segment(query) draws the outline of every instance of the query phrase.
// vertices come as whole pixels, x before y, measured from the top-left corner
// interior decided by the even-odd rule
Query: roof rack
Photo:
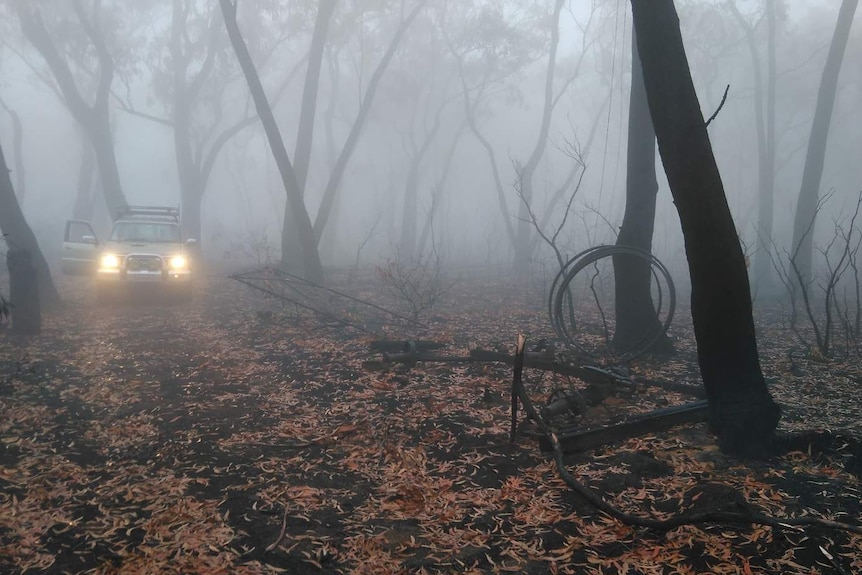
[[[158,217],[170,218],[179,223],[180,211],[178,207],[144,206],[128,206],[119,210],[118,214],[118,218],[141,216]]]

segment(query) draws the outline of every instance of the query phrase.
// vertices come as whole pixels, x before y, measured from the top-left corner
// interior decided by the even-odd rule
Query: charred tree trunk
[[[464,132],[462,127],[459,127],[453,142],[449,146],[440,172],[432,190],[431,204],[424,221],[417,245],[417,253],[421,255],[424,254],[433,230],[435,221],[435,216],[443,201],[446,188],[446,183],[459,142]],[[434,251],[437,247],[432,244],[430,251]]]
[[[411,160],[405,184],[403,198],[401,226],[398,247],[398,258],[405,262],[412,261],[417,254],[417,219],[421,158],[417,153]]]
[[[681,222],[692,283],[691,307],[701,373],[709,403],[711,429],[717,434],[720,448],[726,453],[755,457],[764,456],[771,451],[780,409],[771,396],[762,375],[757,348],[746,264],[726,198],[690,73],[673,0],[632,0],[634,23],[648,101],[659,149]]]
[[[427,0],[420,0],[413,10],[404,17],[386,51],[371,76],[358,113],[326,185],[318,212],[314,222],[315,239],[319,243],[330,217],[333,205],[349,161],[355,149],[363,128],[368,116],[379,84],[383,75],[399,46],[402,38],[408,28],[424,6]]]
[[[471,90],[467,84],[463,56],[456,53],[456,62],[462,87],[463,101],[466,121],[470,130],[485,151],[489,161],[493,178],[497,201],[507,238],[512,246],[517,245],[517,235],[510,214],[495,152],[492,145],[479,129],[476,112],[484,87],[479,92],[474,101],[471,96]]]
[[[200,240],[201,226],[200,214],[204,188],[203,179],[196,162],[190,139],[189,115],[191,110],[182,94],[176,93],[174,99],[174,149],[177,166],[181,194],[183,231],[187,236]]]
[[[804,283],[808,282],[812,275],[812,259],[814,226],[819,198],[819,191],[824,165],[826,148],[839,75],[855,12],[858,4],[858,0],[843,0],[839,12],[836,26],[821,79],[799,194],[795,214],[791,251],[794,255],[796,265]]]
[[[729,1],[727,4],[744,32],[752,62],[754,86],[755,117],[758,157],[758,194],[757,255],[755,259],[753,277],[755,285],[768,293],[772,291],[772,266],[770,256],[773,237],[774,205],[775,133],[775,85],[776,81],[775,58],[775,0],[766,0],[767,48],[767,60],[766,81],[764,82],[762,68],[762,60],[757,45],[754,30],[737,9],[735,2]]]
[[[169,47],[173,69],[173,126],[174,152],[180,186],[184,232],[194,238],[200,239],[201,224],[200,219],[200,206],[203,194],[200,171],[191,142],[191,124],[192,104],[203,82],[212,69],[214,60],[214,51],[210,48],[196,76],[189,82],[188,75],[191,56],[184,48],[187,31],[187,11],[182,2],[173,0],[171,34]]]
[[[8,273],[9,271],[11,320],[13,333],[21,335],[35,335],[41,332],[41,307],[40,303],[38,275],[30,254],[26,249],[10,248],[6,254]]]
[[[341,75],[339,63],[340,48],[334,50],[330,48],[327,52],[327,65],[329,76],[328,102],[323,120],[327,161],[328,168],[331,173],[337,163],[338,153],[335,136],[334,125],[341,84]],[[341,207],[340,195],[336,194],[330,213],[331,224],[326,227],[319,243],[319,251],[323,258],[331,261],[335,259],[338,242],[338,235]]]
[[[774,220],[774,212],[776,141],[775,119],[776,115],[776,33],[775,0],[766,0],[767,20],[767,68],[765,114],[765,153],[761,157],[760,164],[758,220],[761,233],[767,237],[773,236]],[[769,246],[765,246],[762,241],[760,251],[755,260],[755,277],[759,285],[768,292],[773,289],[772,268],[768,253]]]
[[[313,228],[302,196],[302,192],[279,130],[256,69],[241,34],[236,18],[236,0],[219,0],[229,37],[247,81],[257,112],[263,126],[287,194],[287,199],[296,215],[296,220],[302,252],[304,277],[313,282],[322,283],[324,278]]]
[[[111,130],[109,105],[114,71],[113,60],[105,44],[98,19],[100,15],[97,9],[90,20],[77,1],[75,6],[79,21],[95,49],[99,62],[99,72],[98,83],[92,104],[88,104],[81,93],[68,63],[58,51],[37,10],[19,4],[16,9],[24,34],[46,61],[55,79],[70,112],[90,138],[96,155],[105,202],[112,219],[116,218],[128,205],[122,189]]]
[[[198,242],[198,249],[202,248],[201,235],[202,229],[201,210],[206,183],[206,178],[202,174],[191,156],[187,156],[181,149],[185,148],[190,152],[188,141],[176,136],[180,132],[176,128],[175,133],[176,144],[175,149],[181,191],[182,221],[183,232],[187,238],[195,238]]]
[[[415,143],[405,184],[399,250],[399,256],[406,262],[423,255],[417,247],[420,173],[422,164],[440,128],[442,115],[446,104],[445,101],[436,112],[433,126],[425,135],[422,143],[417,151]]]
[[[15,189],[19,203],[23,203],[26,195],[26,173],[23,155],[23,132],[22,123],[20,117],[15,110],[8,107],[2,99],[0,99],[0,104],[7,112],[12,120],[13,130],[14,171],[15,175]]]
[[[560,14],[564,4],[563,0],[556,0],[551,22],[551,41],[546,72],[543,111],[543,115],[537,140],[530,156],[517,175],[520,188],[519,192],[522,200],[519,205],[516,243],[514,247],[514,268],[516,272],[526,273],[529,269],[533,244],[531,240],[532,230],[530,219],[529,210],[533,200],[534,176],[546,148],[553,111],[556,101],[554,97],[553,88],[559,38],[559,26]]]
[[[220,49],[220,35],[215,32],[217,23],[213,17],[208,30],[209,38],[191,39],[190,34],[189,14],[190,6],[186,0],[173,0],[171,32],[169,47],[171,58],[173,86],[172,99],[172,121],[158,121],[171,127],[173,132],[175,157],[180,184],[183,220],[184,237],[197,239],[195,250],[200,253],[203,247],[202,218],[202,204],[216,159],[226,143],[243,129],[255,123],[259,118],[249,115],[226,127],[216,134],[214,129],[201,130],[194,122],[195,110],[201,99],[204,86],[214,80],[213,74]],[[224,88],[223,84],[216,91],[215,99],[221,98]],[[198,48],[205,43],[206,47],[202,57]]]
[[[93,119],[92,126],[85,126],[85,130],[91,133],[91,138],[94,148],[101,187],[108,212],[112,220],[117,218],[128,206],[122,187],[121,181],[110,124],[106,111],[104,116],[97,116]]]
[[[641,65],[636,42],[632,42],[632,74],[628,128],[626,197],[625,212],[616,245],[634,247],[650,253],[653,235],[658,185],[656,180],[655,157],[655,136],[645,90]],[[657,315],[651,295],[652,273],[650,263],[642,258],[629,255],[615,255],[613,259],[615,286],[616,329],[614,335],[614,346],[620,350],[628,350],[638,345],[648,333],[658,333],[662,327]],[[672,353],[673,346],[667,334],[663,334],[649,350],[655,353]]]
[[[328,28],[336,5],[337,0],[323,0],[318,3],[318,8],[309,53],[309,58],[305,77],[294,158],[294,167],[301,192],[304,198],[311,157],[320,78]],[[282,236],[282,260],[287,263],[287,268],[296,267],[301,255],[296,218],[291,202],[286,202],[284,210]]]
[[[303,89],[303,93],[294,160],[295,169],[300,187],[304,190],[306,185],[311,155],[319,87],[319,83],[328,29],[336,4],[338,0],[319,0],[318,7],[309,53],[309,57]]]
[[[94,201],[93,193],[96,162],[95,154],[90,141],[86,137],[82,135],[81,140],[81,161],[78,174],[76,190],[76,197],[73,209],[73,218],[79,220],[91,220],[93,215]]]
[[[39,299],[43,306],[47,307],[59,304],[60,298],[53,281],[49,267],[30,227],[26,221],[15,194],[3,151],[0,145],[0,230],[10,250],[29,253],[30,264],[35,268],[39,291]],[[14,306],[16,301],[9,302]]]

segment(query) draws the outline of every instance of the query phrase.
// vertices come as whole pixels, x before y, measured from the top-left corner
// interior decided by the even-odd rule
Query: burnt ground
[[[530,424],[514,445],[508,445],[510,368],[499,364],[429,364],[383,367],[367,349],[372,337],[279,303],[218,273],[201,281],[191,304],[151,301],[96,305],[85,278],[61,278],[65,309],[45,314],[41,336],[22,337],[0,330],[0,573],[529,573],[852,573],[862,571],[862,535],[816,528],[779,530],[756,525],[701,524],[661,532],[629,527],[595,511],[561,483],[551,459],[540,452]],[[631,513],[663,517],[687,510],[752,508],[780,517],[816,516],[860,525],[862,374],[857,360],[824,362],[789,353],[790,340],[775,313],[760,318],[760,345],[772,392],[784,408],[781,432],[798,433],[783,453],[765,462],[738,461],[720,454],[705,424],[686,425],[567,457],[569,470],[615,505]],[[421,337],[447,343],[446,353],[463,354],[475,347],[512,350],[517,331],[528,331],[531,342],[549,334],[539,287],[511,285],[502,276],[459,279],[434,311]],[[680,353],[670,359],[639,360],[630,367],[635,377],[698,384],[690,329],[679,320],[672,330]],[[653,387],[639,387],[606,396],[588,415],[599,420],[683,402],[688,398]],[[582,385],[575,379],[527,370],[526,382],[538,403],[556,388]],[[386,305],[378,285],[342,285]]]

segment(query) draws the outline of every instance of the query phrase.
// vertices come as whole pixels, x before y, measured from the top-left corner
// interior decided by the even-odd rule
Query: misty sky
[[[491,71],[487,94],[476,106],[479,129],[494,150],[510,219],[516,217],[515,164],[525,162],[534,147],[541,118],[549,35],[540,17],[512,1],[497,29],[489,32],[468,20],[484,2],[449,2],[457,8],[444,17],[440,0],[432,0],[408,30],[382,80],[369,118],[347,168],[335,214],[321,251],[328,263],[352,263],[358,243],[371,236],[361,257],[371,263],[390,257],[397,248],[401,226],[403,194],[411,158],[429,132],[440,109],[440,125],[419,168],[419,228],[431,206],[431,190],[442,180],[439,210],[434,219],[434,240],[448,261],[466,264],[503,263],[511,257],[487,152],[465,125],[462,83],[441,29],[462,46],[487,32],[494,42],[494,62],[479,54],[468,62],[466,82],[474,89],[492,66],[511,67],[507,73]],[[580,67],[554,110],[548,145],[535,178],[535,206],[540,213],[573,165],[566,148],[575,141],[590,148],[582,149],[586,172],[564,235],[569,254],[593,245],[612,242],[624,208],[626,124],[630,78],[631,16],[626,1],[574,2],[563,11],[555,88],[561,88],[580,62]],[[111,118],[122,181],[129,203],[178,205],[180,196],[171,127],[122,111],[121,101],[148,115],[169,119],[173,110],[166,78],[170,1],[161,0],[146,9],[122,11],[123,1],[103,2],[107,10],[121,9],[122,33],[110,35],[110,45],[121,53]],[[751,245],[755,241],[757,176],[752,67],[742,30],[721,2],[677,1],[689,59],[705,117],[713,113],[727,84],[731,85],[727,102],[709,130],[740,235]],[[46,252],[58,249],[64,220],[71,216],[82,152],[80,132],[55,91],[43,58],[23,39],[16,17],[4,13],[4,41],[0,53],[0,97],[22,119],[27,186],[23,207]],[[778,30],[777,160],[775,201],[776,243],[787,243],[819,81],[839,5],[838,1],[789,0]],[[313,218],[336,156],[357,113],[359,100],[398,22],[398,2],[341,1],[337,9],[321,81],[306,202]],[[259,123],[238,133],[220,153],[203,202],[202,239],[208,258],[236,257],[240,244],[264,236],[278,249],[285,194]],[[817,228],[822,240],[862,187],[862,111],[862,26],[855,24],[841,74],[821,190],[836,190]],[[282,2],[279,13],[255,15],[255,2],[241,2],[240,19],[270,98],[308,50],[314,11],[302,12],[309,2]],[[224,87],[217,124],[224,127],[249,111],[248,92],[221,27],[220,80],[204,92]],[[665,182],[661,182],[654,250],[674,268],[684,264],[678,222]],[[289,152],[293,155],[303,78],[299,72],[273,106]],[[766,51],[761,1],[739,1],[737,6],[755,27],[759,49]],[[11,117],[0,109],[0,138],[11,166],[13,158]],[[193,115],[199,134],[213,128],[213,107],[201,106]],[[45,22],[75,35],[73,17],[53,14]],[[99,203],[93,219],[106,231],[105,210]],[[535,259],[551,261],[551,251],[538,246]],[[37,1],[45,12],[62,3]],[[447,151],[456,147],[444,180]],[[550,3],[535,3],[547,16]],[[563,203],[547,225],[559,220]],[[205,11],[218,4],[200,2]]]

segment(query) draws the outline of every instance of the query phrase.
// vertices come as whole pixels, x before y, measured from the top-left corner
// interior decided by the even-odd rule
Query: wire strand
[[[599,195],[597,204],[600,208],[603,195],[609,140],[609,136],[611,117],[613,106],[613,93],[615,81],[616,69],[616,55],[618,39],[619,25],[619,12],[620,0],[617,0],[615,12],[614,27],[614,33],[612,55],[612,64],[610,85],[609,90],[610,94],[609,96],[607,120],[601,172]]]

